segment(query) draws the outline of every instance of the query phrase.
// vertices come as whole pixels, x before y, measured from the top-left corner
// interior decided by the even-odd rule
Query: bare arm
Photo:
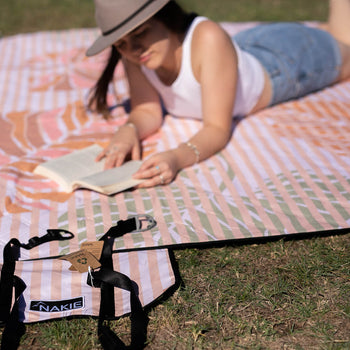
[[[185,144],[181,144],[175,149],[156,155],[145,161],[136,177],[150,177],[149,181],[143,183],[142,187],[158,185],[163,178],[163,183],[168,183],[172,181],[178,171],[199,161],[206,159],[225,147],[231,136],[232,118],[232,113],[236,91],[237,73],[237,59],[235,50],[229,37],[218,25],[212,22],[207,21],[198,25],[193,36],[192,47],[192,66],[195,77],[201,85],[202,93],[203,127],[188,141],[195,147],[190,147]],[[160,167],[160,174],[154,167]]]
[[[158,94],[142,73],[140,67],[127,61],[124,61],[125,68],[129,84],[131,103],[131,111],[129,115],[128,121],[125,125],[120,127],[113,136],[109,144],[103,152],[98,156],[97,160],[106,157],[105,168],[110,168],[121,165],[125,160],[129,153],[132,159],[140,159],[141,153],[140,141],[155,132],[160,128],[162,121],[162,111]]]
[[[215,23],[207,21],[200,24],[197,32],[193,39],[192,47],[193,57],[192,65],[195,77],[201,85],[202,91],[203,127],[191,138],[190,142],[197,147],[200,154],[200,160],[203,160],[213,155],[225,147],[231,136],[232,118],[232,114],[234,99],[236,92],[237,70],[237,57],[233,46],[231,40],[223,30]],[[194,159],[194,156],[190,157],[185,157],[190,154],[188,148],[181,144],[176,152],[181,160],[180,164],[181,168],[190,165],[189,161]]]
[[[129,83],[131,103],[131,112],[128,121],[133,123],[136,127],[141,140],[153,133],[160,128],[162,121],[162,110],[158,93],[148,81],[142,72],[140,66],[127,61],[125,63],[125,68]]]

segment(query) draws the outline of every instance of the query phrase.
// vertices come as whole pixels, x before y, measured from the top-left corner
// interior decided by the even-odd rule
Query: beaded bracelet
[[[137,135],[138,135],[138,131],[136,125],[132,122],[128,122],[124,124],[123,125],[123,126],[130,127],[134,129],[136,134]]]
[[[124,126],[128,126],[134,128],[136,131],[137,129],[135,124],[131,122],[128,122],[124,124]]]
[[[195,154],[196,158],[195,164],[199,162],[200,156],[200,152],[197,147],[196,145],[195,145],[190,142],[185,142],[187,143],[183,143],[187,146],[192,149]]]

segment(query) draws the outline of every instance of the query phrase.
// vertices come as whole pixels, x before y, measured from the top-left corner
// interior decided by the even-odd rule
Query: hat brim
[[[150,18],[169,2],[169,0],[158,0],[148,6],[142,11],[140,12],[124,25],[108,35],[103,35],[99,36],[86,52],[86,56],[92,56],[97,54],[109,47],[114,43],[146,21]]]

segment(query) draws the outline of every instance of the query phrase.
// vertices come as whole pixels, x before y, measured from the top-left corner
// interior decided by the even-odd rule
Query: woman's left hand
[[[165,152],[159,153],[152,156],[148,159],[144,161],[140,168],[133,176],[134,178],[143,179],[148,179],[136,187],[140,188],[151,187],[168,184],[173,180],[180,169],[179,168],[177,158],[174,151],[170,150]]]

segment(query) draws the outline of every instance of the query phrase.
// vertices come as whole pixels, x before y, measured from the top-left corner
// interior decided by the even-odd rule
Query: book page
[[[98,162],[94,161],[103,148],[95,143],[94,145],[88,147],[80,150],[74,151],[71,153],[48,161],[38,166],[34,171],[34,173],[48,177],[60,185],[65,191],[70,192],[73,190],[72,183],[79,178],[99,172],[103,171],[104,167],[104,160]]]
[[[139,179],[133,179],[132,175],[138,170],[142,163],[143,162],[134,160],[124,163],[122,166],[110,169],[88,176],[82,178],[74,182],[73,188],[85,187],[92,189],[96,191],[101,192],[107,194],[111,194],[116,193],[135,186],[145,180]]]

